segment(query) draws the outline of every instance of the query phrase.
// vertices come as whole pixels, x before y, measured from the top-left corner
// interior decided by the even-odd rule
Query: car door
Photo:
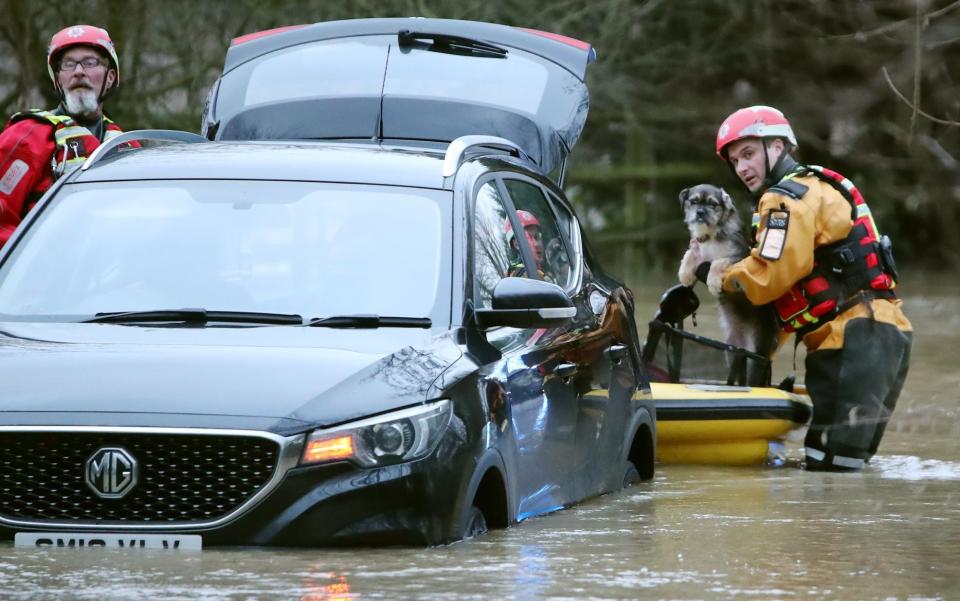
[[[578,337],[577,358],[581,369],[578,384],[578,411],[575,465],[575,485],[579,494],[587,496],[619,488],[623,481],[623,467],[618,459],[624,455],[623,447],[634,408],[633,396],[638,387],[639,363],[639,340],[636,332],[632,297],[622,283],[606,276],[583,250],[579,223],[563,203],[556,199],[555,206],[561,227],[569,233],[574,254],[571,261],[582,265],[584,277],[575,299],[578,306],[587,306]]]
[[[576,401],[575,452],[567,476],[574,498],[583,498],[614,487],[623,481],[619,459],[632,406],[631,398],[636,387],[636,379],[631,356],[632,301],[620,283],[606,277],[594,266],[589,265],[582,249],[582,234],[570,206],[558,196],[538,186],[534,194],[532,186],[518,179],[506,179],[505,183],[517,208],[536,212],[540,217],[543,272],[571,294],[578,309],[576,325],[570,336],[574,344],[573,350],[565,354],[564,365],[555,369],[568,373],[568,382]]]
[[[571,478],[575,447],[577,405],[572,371],[568,371],[566,356],[574,352],[575,342],[572,325],[556,328],[526,329],[502,327],[486,331],[486,340],[502,354],[501,359],[485,368],[486,387],[502,389],[502,421],[496,425],[502,433],[504,460],[514,471],[508,475],[515,485],[518,519],[551,511],[577,500]],[[517,211],[503,180],[491,178],[478,186],[474,201],[473,271],[474,301],[477,307],[490,307],[493,288],[504,277],[531,277],[541,277],[527,259],[536,255],[525,235],[511,237],[509,211]]]

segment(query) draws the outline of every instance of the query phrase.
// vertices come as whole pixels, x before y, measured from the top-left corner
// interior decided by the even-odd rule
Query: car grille
[[[54,432],[0,432],[0,516],[10,519],[38,521],[130,523],[208,522],[229,514],[267,485],[278,463],[279,447],[277,442],[262,437],[192,434]],[[123,447],[139,464],[139,481],[122,499],[99,498],[85,482],[85,462],[102,447]]]

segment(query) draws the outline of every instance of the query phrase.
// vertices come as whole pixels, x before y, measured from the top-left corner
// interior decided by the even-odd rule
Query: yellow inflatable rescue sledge
[[[690,287],[674,286],[663,295],[659,310],[649,325],[649,333],[643,349],[643,358],[651,383],[651,392],[656,404],[657,458],[662,464],[757,465],[783,462],[785,449],[784,442],[789,432],[806,427],[811,415],[811,404],[802,386],[795,386],[791,377],[776,387],[771,385],[770,359],[741,348],[683,331],[683,319],[694,314],[700,303]]]

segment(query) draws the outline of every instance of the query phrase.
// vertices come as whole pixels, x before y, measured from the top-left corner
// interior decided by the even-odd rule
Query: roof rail
[[[501,137],[482,135],[468,135],[456,138],[449,145],[445,154],[442,175],[446,177],[454,176],[467,150],[476,146],[483,146],[505,151],[521,158],[530,158],[516,143]]]
[[[83,172],[101,160],[112,151],[124,144],[136,141],[162,141],[188,143],[209,142],[208,138],[189,132],[174,130],[137,130],[123,133],[109,139],[96,148],[80,168]]]

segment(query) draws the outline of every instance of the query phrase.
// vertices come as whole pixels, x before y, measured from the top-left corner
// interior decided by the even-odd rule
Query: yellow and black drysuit
[[[774,303],[785,335],[793,332],[804,341],[807,350],[805,382],[814,407],[813,418],[804,443],[807,469],[859,469],[875,453],[906,378],[913,331],[894,292],[896,274],[888,239],[879,235],[865,201],[850,181],[827,169],[798,165],[791,159],[785,176],[763,193],[757,204],[755,244],[749,256],[727,268],[723,282],[724,291],[743,291],[754,306]]]

